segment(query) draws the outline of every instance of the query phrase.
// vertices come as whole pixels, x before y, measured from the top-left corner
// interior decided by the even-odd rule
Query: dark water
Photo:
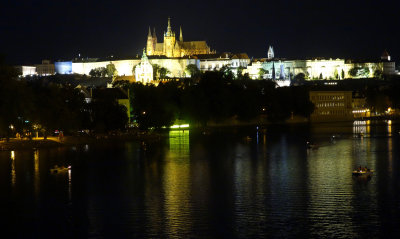
[[[115,145],[89,145],[72,148],[44,149],[33,151],[0,152],[0,208],[2,235],[10,234],[12,238],[225,238],[253,238],[257,237],[284,238],[300,237],[319,238],[397,237],[400,232],[400,192],[399,125],[384,123],[366,125],[362,122],[354,125],[326,125],[297,127],[283,126],[278,127],[219,130],[204,133],[193,131],[171,131],[166,139],[158,143],[146,144],[131,142]],[[353,178],[351,172],[358,165],[366,165],[376,171],[370,180]],[[54,174],[49,171],[55,165],[71,165],[73,169]],[[306,150],[306,141],[317,143],[320,147],[315,150]],[[363,132],[365,137],[357,137],[359,132]]]

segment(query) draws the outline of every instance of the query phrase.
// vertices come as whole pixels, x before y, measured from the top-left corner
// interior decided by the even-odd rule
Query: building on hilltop
[[[196,55],[211,54],[216,52],[211,51],[210,48],[205,41],[183,41],[183,37],[182,28],[180,28],[180,32],[179,39],[176,39],[175,32],[173,32],[171,26],[170,22],[170,18],[168,18],[168,23],[167,32],[164,33],[164,40],[162,43],[158,43],[156,34],[154,28],[152,34],[150,27],[147,39],[146,50],[148,56],[155,56],[153,55],[172,57],[180,57]]]
[[[50,60],[42,60],[42,64],[35,64],[36,70],[36,74],[40,76],[54,75],[55,73],[55,66],[53,62],[52,64]]]
[[[146,53],[144,49],[141,61],[135,68],[135,74],[136,82],[140,82],[144,84],[150,83],[153,82],[153,68],[148,59],[146,55]]]
[[[225,52],[223,53],[217,54],[213,54],[197,56],[197,57],[200,61],[200,69],[202,72],[209,71],[221,70],[222,68],[226,66],[228,67],[236,74],[238,68],[243,68],[243,69],[247,68],[248,64],[250,63],[250,59],[246,53],[243,53],[233,54],[229,52]]]

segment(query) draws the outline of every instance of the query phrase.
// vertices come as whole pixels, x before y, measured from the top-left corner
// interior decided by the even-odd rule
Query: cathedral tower
[[[170,18],[168,18],[168,24],[167,31],[164,36],[164,54],[168,57],[172,57],[174,56],[174,52],[173,52],[175,44],[176,39],[175,38],[175,33],[172,31],[170,22]]]
[[[149,31],[147,41],[147,54],[149,55],[153,55],[155,50],[155,46],[153,37],[151,33],[150,27],[149,26]]]

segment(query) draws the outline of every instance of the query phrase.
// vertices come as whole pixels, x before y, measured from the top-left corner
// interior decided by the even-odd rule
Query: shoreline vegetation
[[[121,132],[110,134],[87,135],[81,136],[63,136],[65,137],[50,136],[45,139],[42,137],[35,137],[31,139],[27,138],[20,139],[16,138],[10,138],[8,142],[4,139],[0,139],[0,151],[25,150],[74,146],[99,143],[114,143],[131,141],[144,142],[155,142],[160,140],[166,136],[161,131],[153,130],[135,130],[128,132]],[[206,127],[194,126],[188,129],[178,129],[181,130],[199,130],[203,132],[207,132],[213,129],[219,129],[235,127],[243,127],[256,126],[263,127],[273,125],[304,125],[308,124],[313,125],[325,125],[330,124],[334,125],[340,123],[350,123],[359,120],[374,120],[373,124],[378,124],[382,121],[387,120],[397,120],[394,118],[378,118],[370,117],[372,118],[354,119],[354,121],[342,121],[320,122],[311,122],[304,118],[296,118],[279,123],[266,122],[237,122],[235,121],[219,123],[211,122]]]
[[[137,131],[139,132],[129,133],[103,134],[96,135],[74,136],[67,136],[61,137],[51,136],[46,139],[42,137],[33,137],[32,139],[26,138],[21,139],[15,138],[10,138],[8,142],[4,139],[0,140],[0,151],[21,150],[29,150],[34,149],[49,148],[81,145],[97,143],[117,142],[136,141],[154,142],[159,140],[163,137],[161,133],[150,131]]]

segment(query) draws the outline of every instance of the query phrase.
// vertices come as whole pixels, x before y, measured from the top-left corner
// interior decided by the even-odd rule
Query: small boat
[[[358,176],[371,177],[373,174],[374,170],[369,169],[365,167],[366,168],[358,168],[354,170],[353,169],[352,175],[355,176],[360,177]]]
[[[66,172],[71,169],[71,166],[66,167],[62,166],[55,165],[54,168],[51,168],[50,171],[52,174]]]

